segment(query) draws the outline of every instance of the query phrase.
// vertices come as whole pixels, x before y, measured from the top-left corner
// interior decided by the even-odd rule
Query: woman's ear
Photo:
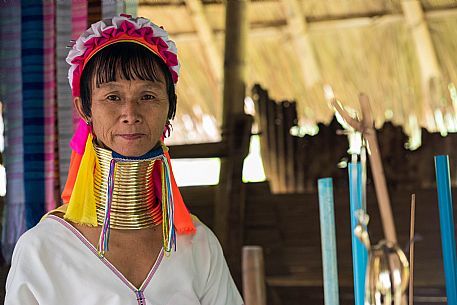
[[[81,97],[78,96],[73,98],[73,103],[79,115],[83,120],[87,122],[90,121],[90,118],[85,114],[83,110],[82,101]]]

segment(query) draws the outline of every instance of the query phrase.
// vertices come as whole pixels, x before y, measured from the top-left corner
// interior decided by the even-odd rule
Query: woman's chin
[[[135,143],[110,143],[110,145],[106,145],[106,144],[99,140],[98,139],[97,144],[101,147],[110,150],[116,153],[126,157],[140,157],[144,155],[154,148],[153,147],[149,145],[145,145],[142,143],[144,145],[138,145],[139,144],[138,142],[136,146]]]
[[[144,155],[150,151],[151,150],[137,149],[133,149],[131,148],[127,149],[124,147],[125,148],[114,149],[112,150],[119,154],[126,157],[140,157]]]

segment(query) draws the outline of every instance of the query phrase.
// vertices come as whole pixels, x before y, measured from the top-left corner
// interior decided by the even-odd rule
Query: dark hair
[[[94,80],[97,87],[102,84],[109,82],[114,81],[119,77],[126,80],[138,80],[158,81],[159,77],[157,67],[161,70],[165,77],[169,103],[168,120],[173,119],[176,111],[176,97],[175,88],[170,70],[163,60],[158,56],[148,49],[140,44],[128,42],[119,42],[108,46],[97,52],[87,63],[82,73],[80,80],[80,94],[84,114],[90,117],[91,113],[91,96]]]

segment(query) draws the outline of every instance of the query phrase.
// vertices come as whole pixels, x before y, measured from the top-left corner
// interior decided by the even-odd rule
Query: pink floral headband
[[[169,39],[168,34],[163,28],[158,26],[147,19],[142,17],[134,18],[129,15],[122,14],[111,19],[105,19],[91,25],[75,42],[66,59],[70,66],[68,76],[73,96],[80,96],[80,77],[87,61],[96,53],[103,48],[114,43],[127,41],[140,44],[146,47],[161,58],[169,68],[175,85],[178,80],[180,66],[177,57],[177,49],[175,43]]]

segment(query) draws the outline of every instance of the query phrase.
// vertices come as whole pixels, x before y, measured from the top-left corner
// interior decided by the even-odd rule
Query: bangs
[[[119,80],[119,79],[128,80],[144,80],[148,81],[159,82],[163,79],[167,79],[166,74],[161,78],[159,73],[163,73],[159,63],[162,63],[168,69],[162,59],[145,47],[136,43],[124,42],[120,42],[104,48],[97,53],[90,61],[93,60],[92,65],[94,71],[87,71],[89,74],[94,75],[95,84],[98,88],[102,84]]]

